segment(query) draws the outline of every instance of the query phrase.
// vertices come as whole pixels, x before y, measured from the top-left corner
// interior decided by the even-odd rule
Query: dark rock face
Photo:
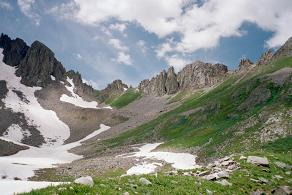
[[[238,67],[239,67],[239,71],[246,71],[254,64],[251,60],[247,59],[241,59],[241,60]]]
[[[83,83],[81,75],[79,72],[76,72],[72,70],[71,70],[67,72],[66,72],[65,76],[68,76],[71,80],[72,78],[75,86],[74,91],[74,92],[78,94],[78,95],[86,98],[90,97],[95,96],[95,92],[96,92],[92,87],[85,83]]]
[[[0,41],[0,48],[3,48],[3,56],[4,54],[3,62],[11,66],[17,66],[20,62],[25,56],[29,48],[26,44],[22,39],[16,38],[15,40],[11,40],[7,35],[1,34]]]
[[[213,64],[205,63],[198,61],[193,63],[186,66],[183,70],[176,74],[173,67],[169,68],[167,72],[163,71],[158,75],[150,80],[146,79],[141,82],[138,87],[140,91],[144,94],[149,95],[161,96],[167,94],[174,94],[180,90],[187,89],[197,89],[211,86],[223,80],[226,75],[228,71],[227,66],[220,64]]]
[[[59,61],[54,57],[54,53],[47,47],[39,41],[35,41],[31,46],[28,51],[24,59],[20,62],[18,70],[16,71],[16,75],[22,77],[21,82],[28,86],[39,86],[44,87],[48,85],[52,80],[50,75],[55,76],[56,80],[62,80],[65,72],[65,69]]]
[[[285,43],[284,45],[279,48],[276,52],[273,57],[273,59],[277,59],[283,57],[287,57],[292,56],[292,37],[290,37]]]
[[[100,101],[102,101],[102,102],[107,99],[113,97],[114,97],[121,94],[126,90],[124,89],[129,87],[120,80],[116,80],[112,82],[113,83],[108,84],[108,86],[104,89],[100,91],[99,96]]]
[[[6,86],[6,81],[2,80],[0,82],[0,99],[1,99],[5,98],[8,91],[7,84]],[[1,103],[0,105],[1,107]]]
[[[257,61],[256,65],[259,66],[265,65],[269,63],[272,59],[273,55],[273,51],[271,50],[269,50],[267,51],[261,55],[260,59]]]

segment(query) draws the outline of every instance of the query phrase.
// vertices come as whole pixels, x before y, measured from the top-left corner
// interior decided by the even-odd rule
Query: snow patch
[[[89,108],[100,109],[98,108],[97,107],[98,103],[96,101],[88,102],[84,100],[77,94],[74,91],[75,86],[73,80],[68,77],[67,78],[67,82],[72,86],[69,86],[65,85],[66,89],[71,93],[71,96],[65,95],[67,94],[62,94],[62,96],[60,98],[61,101],[69,103],[79,107],[85,108]]]
[[[34,176],[34,171],[40,169],[47,168],[51,168],[58,164],[67,163],[83,158],[83,156],[70,153],[67,151],[73,148],[81,145],[81,143],[111,128],[102,124],[101,124],[99,129],[95,131],[79,141],[64,145],[53,147],[45,147],[39,148],[31,146],[29,149],[20,151],[16,154],[10,156],[6,156],[0,157],[0,180],[1,182],[1,177],[5,176],[5,179],[12,179],[15,177],[25,180],[30,177]]]
[[[28,137],[32,135],[31,134],[28,130],[24,130],[17,124],[13,124],[3,133],[3,137],[4,137],[11,140],[18,142],[21,142],[24,137]]]
[[[138,147],[139,151],[132,154],[130,154],[124,157],[135,157],[142,158],[145,160],[149,159],[153,160],[164,161],[167,163],[171,164],[171,166],[175,169],[179,169],[186,170],[190,169],[199,168],[200,166],[196,164],[196,156],[188,153],[184,153],[162,152],[154,152],[152,151],[158,147],[158,146],[162,144],[163,143],[155,143],[151,144],[146,144],[139,148]],[[136,165],[128,170],[126,174],[146,174],[150,172],[154,172],[157,167],[158,166],[162,166],[162,164],[158,164],[148,163],[143,162],[142,164],[138,165]]]
[[[44,182],[26,181],[7,180],[0,180],[0,184],[1,194],[6,195],[12,195],[20,193],[29,192],[33,190],[44,188],[50,186],[55,186],[63,184],[65,184],[66,183],[56,182]]]
[[[55,81],[56,79],[52,74],[51,76],[50,74],[51,80]]]

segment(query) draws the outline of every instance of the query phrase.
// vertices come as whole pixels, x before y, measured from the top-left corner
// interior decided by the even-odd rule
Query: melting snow
[[[3,137],[4,137],[11,140],[18,142],[21,142],[24,137],[24,136],[28,137],[32,134],[27,130],[23,130],[18,124],[13,124],[4,132]]]
[[[171,164],[172,167],[176,169],[184,169],[184,170],[197,168],[201,166],[196,165],[196,156],[188,153],[184,153],[162,152],[154,152],[152,151],[158,147],[158,146],[162,144],[163,143],[155,143],[153,144],[146,144],[139,148],[138,147],[139,151],[134,153],[134,154],[127,155],[126,157],[135,157],[144,158],[144,160],[149,160],[149,159],[153,160],[164,161],[167,163]],[[137,174],[137,175],[141,174],[145,174],[155,172],[155,170],[158,166],[162,166],[162,164],[156,163],[147,163],[143,162],[142,164],[135,165],[134,167],[130,168],[127,172],[128,175]]]
[[[52,74],[51,76],[50,74],[51,80],[55,81],[56,79]]]
[[[55,182],[44,182],[26,181],[19,181],[11,180],[8,180],[4,181],[0,181],[0,184],[1,194],[6,195],[13,195],[16,193],[30,192],[31,190],[35,189],[39,189],[44,188],[50,186],[54,186],[62,184],[64,184],[65,183]]]
[[[79,107],[86,108],[91,108],[98,109],[97,107],[98,103],[96,101],[88,102],[84,100],[77,94],[74,91],[75,86],[73,80],[68,77],[67,78],[68,84],[69,82],[71,86],[69,86],[65,85],[66,89],[71,93],[71,96],[69,96],[65,94],[63,94],[60,98],[61,101],[69,103]]]

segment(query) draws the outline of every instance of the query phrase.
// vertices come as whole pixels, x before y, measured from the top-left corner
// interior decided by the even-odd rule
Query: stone
[[[22,83],[28,86],[36,86],[45,87],[53,81],[51,75],[55,77],[57,81],[63,80],[63,76],[66,71],[62,64],[54,57],[54,53],[47,47],[39,41],[35,41],[28,50],[26,55],[20,63],[16,72],[16,75],[21,77],[21,83]]]
[[[74,179],[74,183],[85,185],[92,187],[93,187],[94,183],[92,177],[91,176],[87,176],[85,177],[81,177],[75,180]]]
[[[128,192],[124,192],[123,195],[130,195],[130,193]]]
[[[218,177],[216,173],[212,173],[214,174],[211,174],[203,176],[204,179],[211,181],[216,180]]]
[[[140,178],[139,180],[141,184],[146,185],[151,185],[152,183],[148,180],[145,178]]]
[[[217,175],[219,178],[229,178],[229,173],[226,171],[220,171],[222,172],[218,172]]]
[[[275,165],[280,168],[284,169],[288,166],[284,163],[279,161],[274,162]]]
[[[247,163],[250,163],[258,165],[268,166],[269,164],[269,162],[267,158],[266,157],[252,156],[248,156],[247,161]]]
[[[272,176],[272,178],[280,180],[281,179],[283,179],[283,177],[279,175],[276,175]]]
[[[262,183],[266,183],[270,182],[266,179],[262,177],[258,178],[258,180]]]
[[[251,195],[264,195],[265,193],[264,192],[260,190],[256,190],[256,191],[251,192]]]
[[[215,194],[211,191],[207,189],[206,190],[206,194],[208,195],[212,195]]]
[[[281,186],[272,191],[272,194],[277,195],[288,195],[292,194],[292,190],[291,187],[287,186]]]
[[[244,160],[248,158],[244,156],[240,156],[239,160],[240,158],[240,160]]]
[[[218,183],[224,186],[232,186],[232,184],[225,179],[218,181],[215,182]]]

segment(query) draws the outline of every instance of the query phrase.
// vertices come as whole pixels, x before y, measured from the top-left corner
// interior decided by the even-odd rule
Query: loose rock
[[[92,187],[94,184],[92,177],[88,176],[84,177],[81,177],[75,180],[74,183],[76,183],[86,185]]]
[[[139,180],[141,184],[146,185],[151,185],[152,183],[148,180],[145,178],[140,178]]]
[[[248,156],[247,161],[247,163],[250,163],[259,165],[268,166],[269,164],[269,162],[267,158],[265,157],[252,156]]]

